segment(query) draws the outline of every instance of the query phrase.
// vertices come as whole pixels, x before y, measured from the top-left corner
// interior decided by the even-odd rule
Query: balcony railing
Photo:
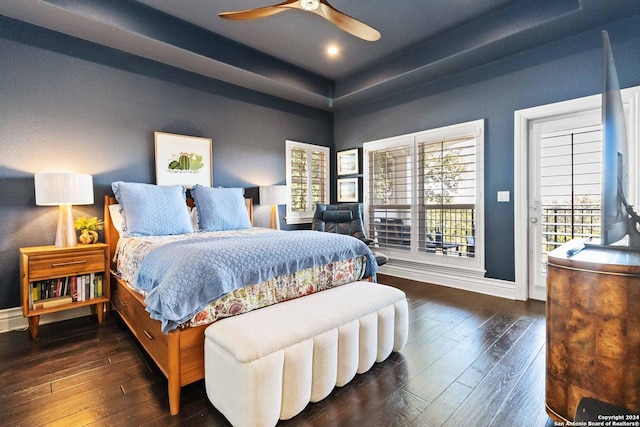
[[[475,205],[423,205],[418,208],[418,235],[416,239],[419,251],[447,255],[462,255],[473,257],[475,253]],[[562,205],[542,205],[541,223],[542,227],[542,252],[545,259],[547,253],[574,238],[598,237],[600,233],[600,204],[581,204],[572,206]],[[412,239],[411,210],[410,205],[399,205],[387,206],[369,206],[369,235],[375,237],[378,247],[409,251]]]
[[[541,218],[542,232],[542,251],[546,259],[546,253],[551,251],[572,239],[577,238],[586,238],[591,236],[595,237],[600,236],[600,204],[581,204],[572,206],[560,205],[543,205]]]
[[[417,243],[419,251],[444,255],[474,256],[476,243],[475,238],[475,205],[469,204],[450,204],[448,205],[421,205],[418,209]],[[369,206],[369,235],[374,237],[379,247],[400,250],[410,250],[412,240],[411,209],[409,205]]]

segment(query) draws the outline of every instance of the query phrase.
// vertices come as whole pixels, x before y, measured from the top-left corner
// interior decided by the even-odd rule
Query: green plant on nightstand
[[[96,217],[78,217],[74,222],[74,228],[80,232],[79,241],[83,244],[89,244],[96,243],[99,237],[97,231],[98,230],[102,230],[104,226],[104,222]]]

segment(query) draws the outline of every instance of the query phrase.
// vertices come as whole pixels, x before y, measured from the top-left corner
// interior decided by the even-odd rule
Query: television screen
[[[602,35],[604,48],[603,53],[603,82],[602,105],[602,177],[601,200],[601,245],[610,245],[624,238],[627,234],[628,213],[623,199],[627,194],[628,171],[627,138],[624,109],[616,69],[607,31],[603,31]]]

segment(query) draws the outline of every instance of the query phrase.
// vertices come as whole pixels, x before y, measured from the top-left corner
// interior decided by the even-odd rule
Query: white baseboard
[[[513,282],[470,275],[454,274],[450,271],[438,271],[438,268],[430,268],[418,265],[411,267],[403,265],[393,265],[393,263],[389,263],[382,266],[378,269],[378,273],[412,280],[455,288],[488,295],[509,299],[516,300],[516,290],[515,283]]]
[[[28,329],[28,321],[22,314],[22,309],[19,307],[1,310],[0,311],[0,333],[18,330],[24,330]],[[66,320],[79,317],[87,316],[91,314],[90,306],[86,306],[77,308],[53,313],[41,316],[40,319],[40,325]]]

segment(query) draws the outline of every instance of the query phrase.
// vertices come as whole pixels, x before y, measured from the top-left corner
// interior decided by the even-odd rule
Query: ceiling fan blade
[[[299,4],[301,0],[286,0],[283,2],[275,5],[258,8],[226,12],[222,12],[218,14],[219,17],[231,20],[248,20],[261,18],[273,15],[292,8],[300,8]]]
[[[313,12],[323,17],[345,31],[355,36],[368,41],[376,41],[380,39],[381,35],[378,31],[364,23],[336,9],[325,0],[320,0],[320,6],[316,9]]]
[[[281,3],[275,5],[252,9],[218,13],[221,18],[233,20],[247,20],[260,18],[270,16],[281,12],[288,9],[297,9],[312,12],[324,18],[341,29],[355,36],[368,41],[375,41],[380,39],[381,35],[378,31],[364,23],[336,9],[325,0],[286,0]]]

